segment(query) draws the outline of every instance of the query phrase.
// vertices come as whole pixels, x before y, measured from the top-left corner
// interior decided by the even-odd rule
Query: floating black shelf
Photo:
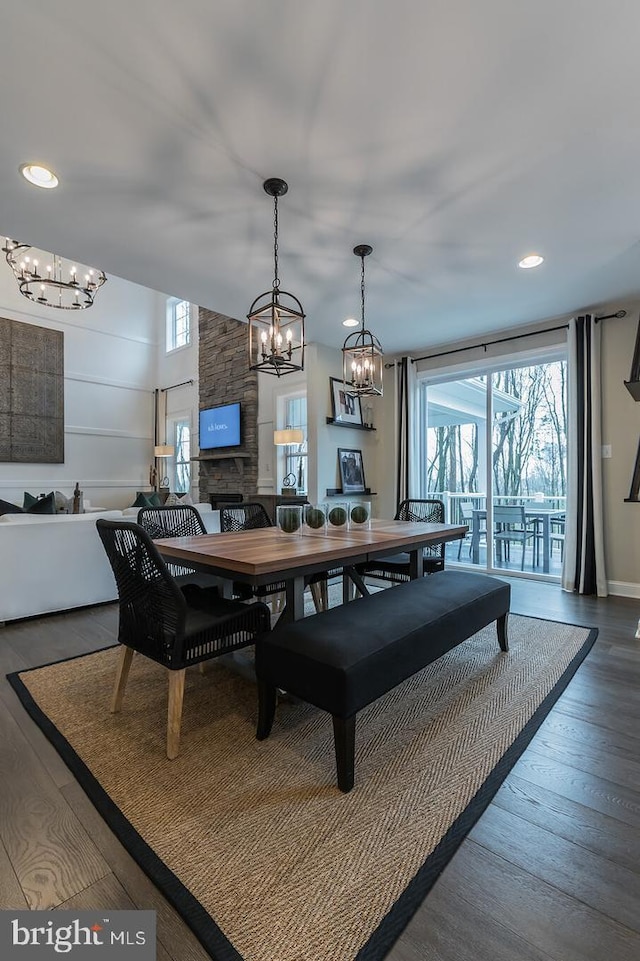
[[[339,426],[352,429],[367,431],[374,431],[377,429],[375,427],[362,424],[358,424],[346,423],[336,420],[330,417],[326,417],[326,423],[330,425]]]
[[[624,381],[625,386],[635,401],[640,401],[640,381],[634,381]]]
[[[333,497],[368,496],[377,496],[376,492],[371,491],[368,487],[363,491],[343,492],[341,489],[333,488],[331,489],[326,489],[326,497]]]

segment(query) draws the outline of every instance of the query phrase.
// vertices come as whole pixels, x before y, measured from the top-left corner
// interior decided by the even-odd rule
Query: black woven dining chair
[[[270,630],[269,608],[259,602],[246,604],[220,597],[216,590],[207,590],[191,584],[179,587],[150,537],[140,525],[131,522],[97,519],[96,526],[114,574],[118,591],[119,613],[118,640],[122,647],[114,685],[111,707],[112,714],[120,711],[133,655],[136,651],[168,669],[169,695],[166,752],[170,760],[178,755],[186,668],[251,644],[259,634]]]
[[[193,506],[185,505],[166,506],[141,508],[137,514],[137,523],[146,531],[153,540],[170,537],[203,535],[207,533],[205,526],[199,513]],[[180,586],[186,583],[191,583],[203,587],[213,587],[217,586],[219,579],[213,575],[197,572],[189,568],[171,561],[166,561],[167,567]]]
[[[410,580],[410,562],[408,553],[404,552],[386,557],[373,558],[369,563],[358,568],[361,574],[396,583]],[[436,523],[444,523],[445,517],[444,502],[438,499],[406,499],[399,504],[394,520]],[[422,572],[423,576],[445,569],[445,545],[443,541],[423,548]]]

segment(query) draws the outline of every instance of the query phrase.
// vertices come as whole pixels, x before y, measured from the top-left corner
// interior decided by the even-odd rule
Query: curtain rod
[[[486,351],[488,346],[521,339],[569,328],[569,323],[517,335],[513,335],[465,347],[458,348],[416,358],[412,358],[412,364],[427,359],[433,359],[475,349],[481,347]],[[595,318],[596,323],[607,319],[616,318],[621,318],[626,316],[627,311],[623,309],[614,313]]]
[[[166,392],[179,387],[187,385],[192,385],[195,381],[192,379],[183,382],[160,389],[160,392]]]

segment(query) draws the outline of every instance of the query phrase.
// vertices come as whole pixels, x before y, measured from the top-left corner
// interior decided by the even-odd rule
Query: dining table
[[[527,504],[524,511],[526,521],[534,521],[536,525],[536,536],[541,527],[542,549],[542,563],[543,573],[548,574],[550,569],[551,525],[552,521],[564,519],[566,511],[556,509],[540,507],[533,504]],[[486,521],[487,513],[486,509],[473,509],[471,536],[471,542],[472,564],[479,564],[480,535],[486,533],[481,527],[482,521]]]
[[[343,570],[343,602],[350,598],[350,581],[354,583],[361,594],[369,593],[356,568],[379,557],[405,552],[409,555],[410,578],[422,576],[422,549],[430,545],[461,539],[468,531],[467,525],[373,519],[368,527],[330,528],[325,532],[305,531],[300,534],[288,534],[275,527],[231,533],[207,534],[159,539],[153,542],[165,560],[179,560],[181,564],[194,570],[216,575],[230,588],[233,582],[240,582],[256,588],[279,580],[285,583],[286,604],[278,623],[296,620],[304,616],[304,587],[311,575],[338,569]]]

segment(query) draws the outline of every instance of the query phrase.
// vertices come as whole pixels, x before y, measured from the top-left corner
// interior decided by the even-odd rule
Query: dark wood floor
[[[388,957],[392,961],[636,961],[640,956],[640,698],[640,642],[634,635],[640,613],[640,600],[578,598],[564,593],[554,584],[512,579],[515,612],[599,627],[600,635],[593,650],[482,818],[458,851]],[[49,743],[25,714],[5,679],[4,674],[106,645],[114,636],[117,610],[110,606],[9,625],[0,631],[0,906],[16,908],[146,908],[158,911],[159,961],[203,961],[208,955],[107,828]]]

